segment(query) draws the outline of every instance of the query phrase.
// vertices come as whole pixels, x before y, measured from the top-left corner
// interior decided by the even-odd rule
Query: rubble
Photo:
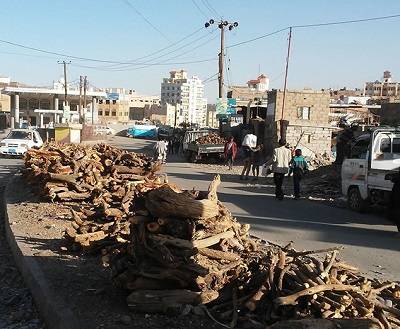
[[[280,320],[312,318],[338,319],[345,318],[371,318],[385,328],[400,324],[400,284],[395,282],[383,282],[366,278],[353,266],[338,259],[339,248],[309,251],[296,251],[292,245],[280,246],[249,236],[249,224],[240,224],[218,199],[217,190],[220,183],[219,174],[214,178],[206,192],[183,190],[173,184],[163,181],[155,174],[159,166],[141,155],[122,151],[102,145],[82,150],[80,146],[60,146],[50,145],[40,150],[30,152],[26,157],[27,175],[31,182],[39,182],[48,196],[63,201],[68,199],[81,200],[76,194],[85,194],[85,203],[72,210],[73,220],[65,235],[75,245],[91,252],[100,251],[103,264],[111,269],[112,279],[117,286],[127,291],[127,303],[132,310],[139,312],[177,314],[192,312],[196,314],[205,314],[218,323],[231,328],[251,323],[253,327],[262,327]],[[48,183],[62,182],[54,188],[62,187],[68,190],[56,191],[49,189]],[[55,175],[63,175],[63,180],[56,179]],[[317,254],[326,254],[325,258],[316,257]],[[74,193],[65,198],[64,192]]]
[[[197,144],[205,145],[208,144],[215,144],[213,145],[221,144],[225,144],[226,142],[226,140],[218,134],[216,133],[210,133],[210,134],[203,136],[199,137],[195,142]]]

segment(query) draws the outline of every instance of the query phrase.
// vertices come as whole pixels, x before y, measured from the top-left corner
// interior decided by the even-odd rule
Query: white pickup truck
[[[397,170],[400,166],[400,128],[376,128],[375,130],[361,135],[356,139],[352,146],[349,158],[345,159],[342,165],[341,177],[342,179],[342,192],[347,198],[349,207],[354,210],[360,212],[365,210],[368,205],[375,204],[387,205],[389,201],[391,192],[393,187],[393,183],[387,179],[387,174]]]
[[[28,149],[33,148],[38,148],[43,145],[43,141],[38,131],[31,129],[13,129],[5,139],[1,140],[0,145],[0,155],[9,155],[13,156],[24,155]]]

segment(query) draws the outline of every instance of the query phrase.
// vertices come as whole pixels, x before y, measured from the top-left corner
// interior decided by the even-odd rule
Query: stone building
[[[273,90],[268,93],[268,102],[264,133],[263,137],[266,155],[271,155],[273,150],[281,136],[281,128],[284,137],[290,146],[300,148],[306,156],[313,157],[317,155],[331,154],[331,138],[333,128],[329,125],[330,101],[330,95],[328,91],[305,90],[300,91],[292,90],[286,90],[285,105],[282,118],[282,111],[283,91],[277,90]]]
[[[369,96],[373,99],[382,101],[386,102],[387,101],[392,101],[400,97],[400,83],[393,80],[392,76],[390,71],[385,71],[381,80],[377,80],[372,82],[366,82],[364,85],[364,93],[363,91],[364,96]]]

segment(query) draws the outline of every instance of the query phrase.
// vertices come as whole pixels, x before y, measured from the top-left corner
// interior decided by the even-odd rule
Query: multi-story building
[[[103,123],[123,123],[132,120],[142,120],[144,116],[144,110],[146,106],[157,105],[161,102],[158,96],[146,96],[137,94],[134,90],[127,90],[123,88],[109,88],[105,90],[107,97],[103,100],[99,100],[98,109],[99,120]]]
[[[175,71],[170,71],[170,78],[164,78],[161,84],[161,104],[180,104],[180,111],[179,115],[183,117],[185,122],[198,124],[201,126],[206,126],[207,108],[207,100],[204,96],[204,86],[201,80],[196,75],[189,78],[185,70],[179,70]]]
[[[383,73],[383,77],[380,82],[377,80],[373,82],[366,82],[364,85],[364,93],[363,91],[364,96],[369,96],[374,99],[388,100],[391,98],[398,98],[400,95],[400,83],[392,80],[392,76],[390,71],[386,71]]]

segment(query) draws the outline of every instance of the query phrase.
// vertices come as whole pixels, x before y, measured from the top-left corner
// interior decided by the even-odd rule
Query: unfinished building
[[[333,128],[329,125],[330,101],[330,95],[328,91],[317,91],[305,89],[300,91],[294,90],[286,90],[284,110],[282,112],[283,91],[279,90],[273,90],[268,93],[268,104],[265,122],[264,135],[263,137],[266,155],[271,155],[274,147],[276,147],[282,131],[282,135],[291,147],[301,148],[304,155],[312,157],[331,154],[331,137]]]

